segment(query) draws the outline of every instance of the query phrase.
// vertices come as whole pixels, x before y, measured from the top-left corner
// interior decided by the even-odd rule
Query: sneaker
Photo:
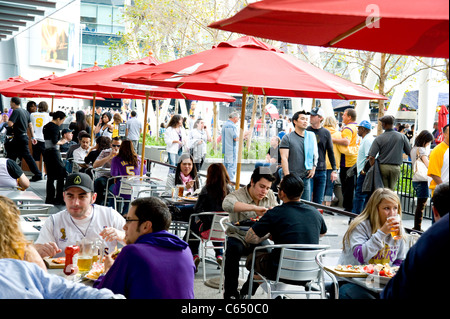
[[[43,177],[42,176],[34,175],[30,180],[31,182],[35,182],[43,180]]]
[[[216,257],[216,262],[220,265],[218,266],[222,267],[223,258],[224,257],[220,255]]]
[[[198,271],[198,266],[201,260],[200,259],[198,255],[194,255],[193,257],[195,266],[195,273],[199,272]]]

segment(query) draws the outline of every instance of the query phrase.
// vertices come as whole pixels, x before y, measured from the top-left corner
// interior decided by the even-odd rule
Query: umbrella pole
[[[145,148],[147,129],[148,125],[147,124],[148,104],[149,98],[149,93],[150,92],[146,91],[146,99],[144,115],[144,127],[142,145],[141,158],[140,177],[144,176],[143,175],[144,162],[145,152]]]
[[[91,146],[93,145],[94,139],[94,129],[95,111],[96,97],[96,93],[94,93],[93,96],[93,106],[92,111],[91,128]]]
[[[52,114],[53,113],[54,101],[54,96],[52,96],[51,110]]]
[[[246,102],[248,90],[248,88],[243,86],[242,93],[243,94],[242,99],[241,115],[240,124],[239,144],[238,153],[238,159],[236,171],[236,175],[235,188],[237,190],[239,189],[240,179],[241,164],[243,151],[243,144],[244,126],[245,112],[246,106]]]

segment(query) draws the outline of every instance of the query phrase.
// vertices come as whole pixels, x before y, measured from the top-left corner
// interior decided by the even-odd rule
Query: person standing
[[[13,97],[10,102],[11,108],[13,111],[8,122],[8,126],[12,127],[13,135],[13,140],[9,143],[8,142],[7,151],[8,158],[15,160],[19,157],[24,159],[31,171],[34,175],[31,179],[32,182],[42,180],[42,174],[32,156],[31,156],[28,144],[29,138],[28,140],[27,130],[31,134],[33,146],[37,141],[34,135],[33,127],[30,120],[29,113],[20,107],[21,102],[19,98]]]
[[[229,114],[229,120],[223,124],[221,133],[222,139],[222,153],[224,157],[224,164],[230,177],[231,181],[235,181],[235,178],[237,166],[237,143],[239,136],[238,129],[236,125],[239,120],[239,112],[233,112]]]
[[[428,176],[419,176],[419,174],[415,173],[416,162],[421,161],[425,166],[428,170],[429,162],[429,147],[434,139],[433,134],[426,130],[422,130],[419,134],[415,139],[414,146],[411,150],[411,166],[413,171],[413,175],[412,180],[413,185],[417,199],[417,203],[415,212],[414,223],[414,230],[422,231],[421,226],[423,217],[423,213],[427,202],[429,197]]]
[[[329,130],[325,129],[321,124],[324,118],[324,111],[320,107],[316,107],[311,110],[310,121],[311,126],[308,126],[306,130],[314,133],[316,137],[318,149],[318,161],[314,176],[310,180],[311,184],[310,186],[312,194],[312,201],[319,204],[322,204],[324,197],[325,190],[327,182],[327,174],[326,159],[327,155],[332,168],[330,178],[332,182],[336,181],[338,176],[336,165],[336,161],[334,155],[332,138]]]
[[[193,129],[190,131],[188,141],[190,150],[192,155],[198,172],[199,172],[204,162],[206,156],[207,148],[207,142],[211,142],[211,136],[206,128],[204,120],[198,119],[194,124]]]
[[[428,174],[432,179],[429,187],[433,193],[436,186],[445,182],[449,182],[449,125],[447,124],[443,129],[444,138],[443,142],[439,143],[430,153],[430,159],[428,169]]]
[[[385,132],[378,136],[377,136],[373,142],[369,152],[369,160],[372,167],[375,163],[376,156],[380,164],[380,170],[384,186],[394,191],[398,180],[400,176],[401,166],[403,162],[403,152],[410,157],[411,146],[408,139],[405,135],[395,131],[393,128],[394,124],[394,117],[390,115],[386,115],[379,119]]]
[[[359,141],[357,131],[356,112],[353,108],[349,108],[344,111],[342,118],[342,121],[344,125],[341,131],[342,139],[333,139],[333,143],[349,147],[349,153],[343,154],[341,155],[340,170],[339,175],[342,187],[343,197],[343,204],[344,210],[351,212],[353,208],[353,197],[355,186],[355,176],[348,177],[347,172],[356,164],[359,145]]]
[[[60,125],[64,122],[66,115],[61,111],[57,111],[51,114],[52,120],[43,127],[43,136],[45,141],[44,162],[46,166],[47,175],[46,192],[46,198],[45,203],[59,205],[64,205],[63,193],[65,177],[67,176],[67,173],[64,162],[62,160],[59,147],[67,142],[64,138],[60,139]],[[54,184],[56,180],[56,193]]]
[[[41,156],[45,150],[45,140],[43,134],[43,128],[51,119],[48,113],[48,105],[45,101],[41,101],[38,105],[37,112],[30,113],[30,120],[33,126],[34,132],[37,142],[35,145],[32,145],[32,155],[34,160],[42,165]],[[42,172],[42,167],[41,165],[40,169]]]
[[[357,179],[352,212],[355,214],[360,214],[366,205],[369,194],[363,193],[362,188],[365,178],[366,172],[365,168],[368,161],[368,154],[374,139],[373,135],[371,133],[372,127],[371,123],[366,120],[364,120],[359,123],[357,134],[362,138],[359,149],[357,159]]]
[[[130,115],[131,115],[130,119],[127,121],[126,126],[126,135],[128,139],[132,141],[135,151],[138,152],[138,149],[140,136],[142,132],[143,127],[143,123],[137,119],[137,114],[135,111],[131,111]]]
[[[179,157],[182,155],[183,150],[183,146],[186,142],[186,137],[185,130],[183,126],[183,119],[181,115],[175,114],[170,120],[164,133],[164,140],[166,144],[166,149],[168,153],[168,160],[170,165],[177,166]]]
[[[75,113],[75,122],[71,122],[69,125],[69,129],[72,129],[74,133],[73,134],[73,141],[77,143],[79,143],[78,135],[82,130],[86,131],[89,135],[90,137],[91,132],[91,128],[89,124],[87,122],[85,113],[81,110],[80,110]]]
[[[301,178],[304,183],[304,191],[301,199],[309,201],[311,200],[311,186],[310,179],[314,177],[316,168],[318,161],[318,150],[316,137],[314,133],[306,130],[308,123],[308,117],[309,113],[303,110],[295,113],[292,118],[295,130],[282,138],[280,145],[280,149],[282,172],[283,175],[293,174]]]

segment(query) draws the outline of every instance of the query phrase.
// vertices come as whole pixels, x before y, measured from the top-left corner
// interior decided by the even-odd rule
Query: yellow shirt
[[[348,148],[347,146],[339,145],[335,143],[333,143],[333,150],[336,162],[336,167],[339,168],[341,159],[341,154],[347,154],[348,152]],[[325,126],[323,127],[330,131],[331,137],[334,139],[341,139],[342,137],[341,132],[330,126]],[[331,170],[332,168],[331,164],[328,158],[328,156],[326,156],[326,164],[327,170]]]
[[[444,158],[444,153],[448,150],[449,146],[444,142],[442,142],[438,145],[431,151],[429,160],[428,171],[427,175],[429,176],[433,175],[441,177],[441,171],[443,166]],[[430,189],[434,190],[437,186],[434,180],[432,180],[429,187]]]
[[[357,123],[350,123],[343,127],[343,128],[341,132],[342,137],[347,139],[350,143],[348,147],[352,151],[347,155],[343,156],[344,160],[343,164],[341,161],[342,166],[349,167],[351,167],[356,164],[359,146],[359,140],[360,140],[357,133]]]

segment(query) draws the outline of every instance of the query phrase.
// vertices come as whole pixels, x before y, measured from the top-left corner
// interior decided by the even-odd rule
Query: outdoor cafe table
[[[9,198],[16,203],[19,203],[26,204],[34,202],[34,203],[43,201],[43,199],[33,192],[32,191],[8,190],[1,190],[0,192],[0,196],[4,196]]]
[[[139,194],[139,192],[145,191],[150,193],[150,196],[154,196],[155,192],[164,190],[165,186],[164,184],[160,183],[159,184],[159,180],[155,179],[150,180],[146,178],[142,179],[138,177],[137,177],[132,178],[124,179],[123,178],[122,183],[129,186],[130,187],[132,191],[131,196],[131,200],[133,200],[137,198]]]

